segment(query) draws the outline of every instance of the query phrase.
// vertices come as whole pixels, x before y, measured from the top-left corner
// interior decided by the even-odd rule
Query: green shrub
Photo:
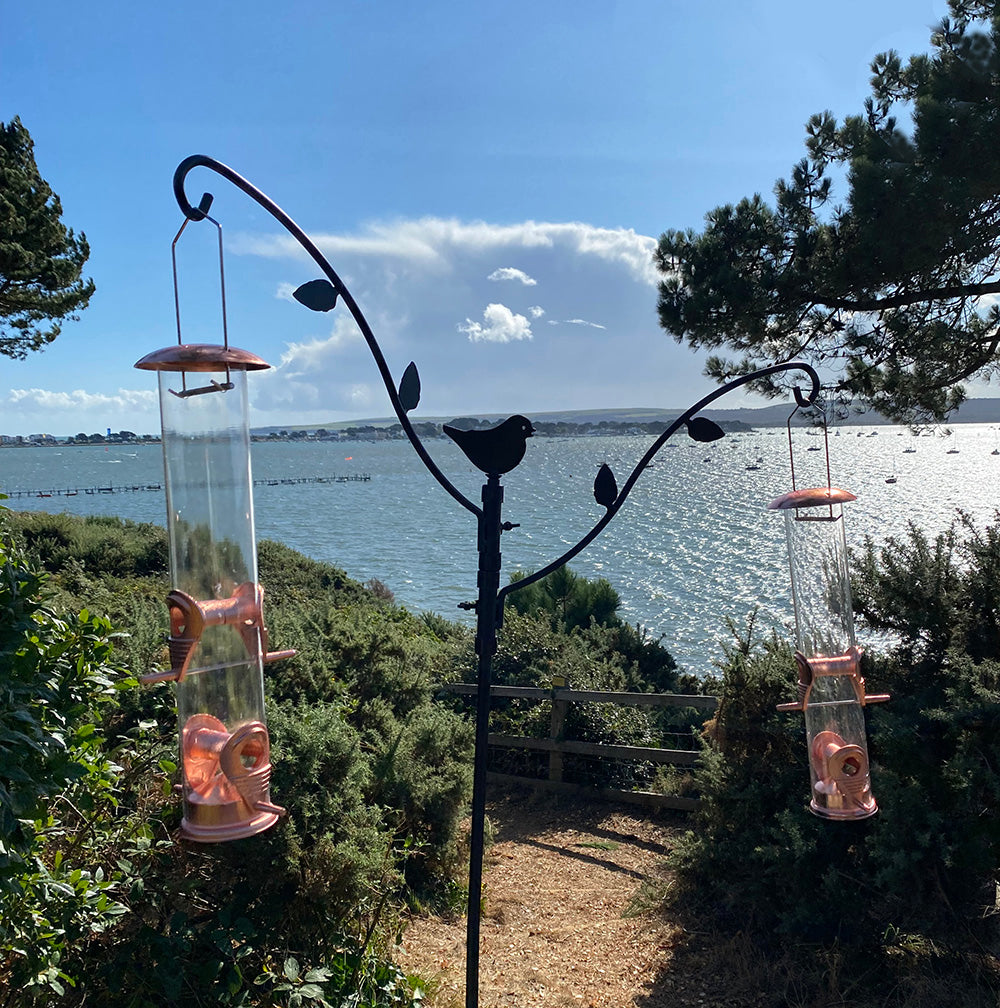
[[[493,684],[551,689],[554,677],[562,677],[572,688],[613,691],[628,690],[630,683],[625,657],[615,649],[618,637],[615,628],[597,627],[566,633],[553,624],[548,615],[523,615],[514,610],[506,614],[493,663]],[[646,709],[599,703],[572,704],[563,726],[563,737],[570,740],[622,745],[651,745],[656,741],[654,722]],[[491,710],[491,731],[534,738],[550,736],[551,701],[494,698]],[[564,780],[600,786],[607,785],[629,787],[649,783],[653,768],[625,762],[600,761],[573,755],[564,756]],[[497,748],[491,751],[491,770],[530,777],[547,776],[547,755],[522,750]],[[470,644],[457,656],[451,676],[458,681],[475,682],[477,659]]]
[[[364,588],[340,569],[332,565],[311,559],[283,544],[268,540],[258,542],[258,567],[259,579],[265,587],[267,594],[265,605],[286,597],[307,603],[320,598],[328,599],[333,595],[344,604],[362,601],[369,597]]]
[[[419,1003],[419,991],[387,961],[396,912],[410,885],[437,886],[454,865],[455,825],[468,797],[471,732],[466,720],[434,705],[430,686],[454,650],[423,621],[375,598],[341,572],[274,545],[262,548],[281,591],[269,593],[265,608],[275,646],[298,646],[298,657],[267,669],[269,721],[274,753],[273,794],[290,809],[287,819],[264,834],[223,845],[178,843],[179,804],[170,787],[176,772],[177,725],[170,686],[140,690],[117,663],[125,657],[145,671],[165,666],[166,577],[149,558],[129,561],[128,552],[158,539],[125,523],[9,515],[4,522],[39,557],[45,550],[53,593],[46,606],[38,598],[46,578],[21,559],[0,603],[0,686],[8,705],[0,710],[0,775],[5,823],[0,921],[0,1006],[71,1005],[85,989],[88,1005],[104,1006],[334,1004],[373,1008]],[[60,617],[86,599],[128,621],[133,638],[115,636],[107,621],[90,616]],[[110,569],[94,562],[96,539],[117,559]],[[126,546],[111,546],[116,526]]]
[[[50,514],[43,512],[21,512],[8,515],[9,528],[24,544],[27,554],[36,564],[53,574],[60,572],[71,558],[86,568],[116,578],[163,576],[167,569],[166,534],[164,528],[148,523],[137,523],[107,516],[92,516],[78,518],[65,514]]]
[[[618,615],[620,598],[607,579],[588,580],[563,566],[537,582],[508,594],[506,601],[509,614],[516,614],[547,622],[561,641],[567,636],[581,635],[588,643],[588,651],[603,658],[611,657],[624,671],[623,684],[617,688],[641,692],[672,692],[692,689],[695,680],[680,675],[675,661],[663,644],[663,635],[656,639],[643,626],[626,624]],[[516,572],[511,578],[512,585],[524,579]],[[503,657],[498,656],[503,678]]]
[[[72,619],[61,619],[42,602],[46,577],[34,569],[8,539],[0,538],[0,990],[18,991],[25,1002],[62,995],[74,979],[66,964],[72,949],[115,926],[128,909],[123,903],[128,873],[118,861],[139,837],[127,813],[122,815],[121,781],[129,774],[128,753],[112,753],[101,724],[105,713],[113,704],[116,691],[136,685],[110,663],[114,639],[108,622],[85,611]]]
[[[507,595],[507,603],[517,613],[537,615],[546,614],[553,626],[567,631],[588,626],[593,622],[602,625],[617,625],[620,621],[616,614],[622,601],[608,580],[601,578],[589,580],[575,574],[564,564],[542,579]],[[510,578],[513,585],[524,578],[524,574],[516,573]]]
[[[662,643],[643,628],[625,623],[616,615],[621,600],[606,579],[587,580],[563,566],[546,577],[507,596],[507,609],[493,662],[493,680],[495,684],[549,688],[557,677],[573,688],[600,691],[662,692],[696,691],[694,680],[680,675],[675,662]],[[683,708],[651,709],[599,703],[572,704],[562,726],[563,739],[612,745],[650,746],[662,741],[664,731],[686,735],[703,718],[696,712]],[[566,754],[563,761],[564,780],[597,786],[646,787],[655,777],[654,766]],[[533,737],[549,737],[552,702],[494,698],[491,724],[496,732]],[[497,749],[491,756],[493,770],[531,777],[547,775],[548,755],[529,751]],[[475,680],[476,658],[468,646],[457,670],[469,681]]]

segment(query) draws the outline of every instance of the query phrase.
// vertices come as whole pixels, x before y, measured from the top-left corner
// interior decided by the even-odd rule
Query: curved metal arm
[[[703,398],[674,420],[651,446],[633,470],[623,487],[609,506],[605,514],[579,542],[554,561],[537,571],[499,589],[497,601],[498,611],[502,612],[503,603],[507,595],[542,579],[575,557],[599,535],[619,511],[641,474],[662,447],[678,429],[708,405],[729,392],[759,378],[789,370],[801,370],[807,374],[811,383],[811,389],[804,395],[797,386],[792,389],[795,399],[800,406],[805,407],[813,403],[820,391],[820,380],[815,370],[806,362],[792,361],[772,366],[732,380]]]
[[[425,466],[443,488],[460,504],[478,517],[482,515],[482,510],[462,494],[444,475],[430,456],[412,426],[401,401],[390,371],[369,324],[348,290],[328,261],[302,229],[276,204],[247,180],[223,163],[204,155],[191,155],[180,163],[174,173],[173,188],[176,201],[187,219],[199,222],[207,217],[214,198],[210,193],[204,193],[196,208],[187,199],[184,187],[185,177],[195,167],[205,167],[224,177],[260,205],[285,228],[310,256],[327,278],[354,318],[374,358],[395,413],[407,437]]]

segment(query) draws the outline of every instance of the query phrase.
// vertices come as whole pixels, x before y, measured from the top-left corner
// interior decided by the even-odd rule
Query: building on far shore
[[[130,431],[119,431],[106,434],[96,433],[92,434],[80,433],[68,436],[59,436],[46,433],[42,434],[14,435],[0,434],[0,446],[49,446],[99,444],[103,445],[112,444],[116,445],[160,442],[159,435],[146,434],[140,435]]]

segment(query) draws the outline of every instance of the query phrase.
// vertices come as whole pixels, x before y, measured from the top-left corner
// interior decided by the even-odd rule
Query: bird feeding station
[[[303,282],[293,293],[293,298],[309,310],[328,313],[340,304],[351,314],[371,353],[400,426],[427,470],[449,496],[475,518],[478,556],[476,600],[459,603],[459,607],[476,613],[477,679],[466,945],[465,1008],[479,1008],[479,942],[480,928],[492,666],[502,628],[505,597],[540,580],[574,558],[601,533],[621,509],[643,471],[669,439],[683,427],[695,442],[710,442],[725,436],[721,427],[699,413],[722,396],[753,381],[792,370],[805,372],[811,387],[805,396],[795,387],[795,400],[804,407],[813,403],[820,389],[819,377],[810,365],[793,360],[735,378],[698,401],[673,421],[653,443],[620,487],[609,465],[601,465],[593,484],[593,500],[605,511],[586,535],[552,562],[529,575],[501,587],[501,537],[517,529],[520,525],[502,519],[503,487],[500,479],[522,461],[527,440],[535,431],[529,419],[517,414],[491,429],[465,432],[449,425],[444,431],[485,477],[480,506],[465,496],[441,471],[416,432],[408,416],[420,403],[421,381],[413,361],[404,370],[397,385],[369,323],[344,282],[307,234],[268,196],[225,164],[204,155],[191,155],[179,164],[174,175],[174,195],[187,221],[205,220],[214,197],[206,192],[196,206],[187,199],[184,182],[194,168],[206,168],[229,181],[280,223],[318,267],[324,277]]]
[[[784,512],[797,640],[798,699],[778,706],[781,711],[801,710],[804,714],[811,779],[810,811],[821,817],[844,820],[866,818],[878,811],[872,788],[863,709],[866,704],[888,700],[888,695],[867,695],[860,671],[861,650],[855,639],[842,505],[857,499],[853,493],[830,485],[828,441],[824,422],[827,471],[827,486],[796,490],[790,416],[788,426],[793,489],[770,503],[767,508]]]
[[[143,676],[141,682],[175,681],[180,730],[183,801],[182,835],[194,841],[217,842],[250,836],[271,827],[285,810],[270,801],[270,745],[264,710],[263,663],[295,652],[269,653],[262,611],[263,590],[257,579],[246,374],[270,366],[252,353],[225,345],[182,344],[178,308],[178,344],[151,353],[136,363],[135,368],[157,371],[164,461],[171,589],[168,595],[170,670]]]

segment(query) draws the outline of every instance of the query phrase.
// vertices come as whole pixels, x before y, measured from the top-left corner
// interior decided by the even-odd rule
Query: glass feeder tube
[[[232,347],[200,345],[176,345],[145,356],[135,367],[158,372],[167,508],[170,572],[170,671],[143,676],[143,682],[176,681],[183,777],[183,836],[200,842],[219,842],[253,835],[272,826],[284,810],[270,802],[270,746],[264,713],[263,662],[295,652],[268,653],[262,610],[263,591],[257,576],[249,439],[247,372],[270,366],[252,354]]]
[[[818,816],[834,819],[860,819],[873,815],[878,808],[872,792],[863,705],[889,699],[887,695],[867,696],[860,672],[861,649],[855,641],[842,505],[857,498],[850,492],[829,486],[791,491],[771,502],[767,508],[784,512],[790,564],[791,584],[797,635],[798,699],[777,709],[804,711],[812,789],[810,809]]]

